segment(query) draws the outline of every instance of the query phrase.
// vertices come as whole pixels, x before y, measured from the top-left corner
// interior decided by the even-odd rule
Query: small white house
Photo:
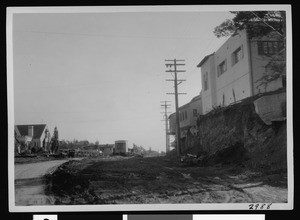
[[[185,137],[188,130],[194,127],[196,127],[198,115],[202,115],[203,110],[202,109],[202,91],[200,94],[196,96],[188,103],[184,105],[179,107],[179,121],[181,133],[181,137]],[[174,113],[169,116],[169,133],[172,134],[176,134],[176,113]]]

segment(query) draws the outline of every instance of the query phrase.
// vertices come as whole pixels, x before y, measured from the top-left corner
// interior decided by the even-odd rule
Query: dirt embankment
[[[212,165],[220,163],[245,163],[249,168],[267,172],[268,175],[270,172],[287,173],[287,142],[286,121],[275,122],[271,125],[266,125],[256,113],[253,103],[255,96],[243,101],[243,102],[223,108],[216,109],[208,114],[204,116],[199,117],[198,121],[199,131],[199,135],[195,137],[189,136],[184,152],[198,155],[206,157],[201,165]]]

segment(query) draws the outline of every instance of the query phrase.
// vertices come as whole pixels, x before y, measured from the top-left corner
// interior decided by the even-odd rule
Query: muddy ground
[[[55,197],[55,204],[125,204],[190,203],[283,203],[287,202],[287,178],[286,173],[279,170],[267,173],[263,172],[252,171],[241,163],[237,164],[216,165],[207,167],[193,166],[188,166],[176,160],[165,157],[139,158],[117,157],[103,158],[85,159],[81,161],[71,161],[59,167],[55,173],[48,177],[48,187],[46,192]]]

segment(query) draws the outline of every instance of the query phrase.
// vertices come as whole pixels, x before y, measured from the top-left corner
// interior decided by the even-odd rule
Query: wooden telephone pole
[[[171,101],[162,101],[160,102],[165,103],[160,106],[163,107],[165,111],[160,113],[164,114],[164,120],[161,121],[165,121],[165,125],[166,137],[166,152],[167,154],[170,150],[169,135],[168,117],[168,113],[171,113],[166,110],[170,107],[170,104],[166,104]]]
[[[175,93],[166,93],[169,94],[173,94],[175,95],[175,99],[176,117],[176,136],[177,152],[178,157],[181,153],[180,134],[180,126],[178,104],[178,95],[181,94],[187,94],[185,93],[178,93],[178,85],[183,82],[181,81],[187,81],[183,79],[178,80],[180,79],[177,78],[177,73],[184,72],[186,71],[184,70],[179,70],[178,71],[177,66],[184,66],[185,64],[179,62],[183,62],[186,60],[178,60],[176,59],[172,60],[165,60],[166,64],[165,64],[168,69],[168,67],[171,69],[165,71],[172,74],[173,72],[174,74],[174,79],[168,79],[165,81],[174,81],[174,83]]]

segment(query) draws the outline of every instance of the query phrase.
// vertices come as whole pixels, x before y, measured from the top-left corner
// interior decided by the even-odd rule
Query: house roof
[[[213,52],[212,54],[210,54],[204,57],[197,66],[197,67],[201,67],[208,59],[208,58],[214,54]]]
[[[190,105],[190,103],[198,100],[202,98],[202,94],[200,92],[200,94],[194,97],[193,97],[191,101],[179,107],[179,111],[182,110]],[[172,116],[176,114],[176,112],[175,112],[171,114],[170,114],[168,118],[170,119]]]
[[[47,124],[33,124],[29,125],[17,125],[15,126],[19,132],[21,136],[28,136],[28,129],[29,131],[28,127],[30,126],[33,126],[33,139],[40,139],[43,134],[44,129],[45,131],[46,125]]]
[[[174,116],[175,116],[176,112],[175,112],[171,114],[170,114],[168,118],[169,119]]]
[[[200,94],[196,96],[191,99],[191,102],[193,102],[202,98],[202,94]]]
[[[179,107],[179,111],[184,109],[190,105],[190,102],[187,103]]]

